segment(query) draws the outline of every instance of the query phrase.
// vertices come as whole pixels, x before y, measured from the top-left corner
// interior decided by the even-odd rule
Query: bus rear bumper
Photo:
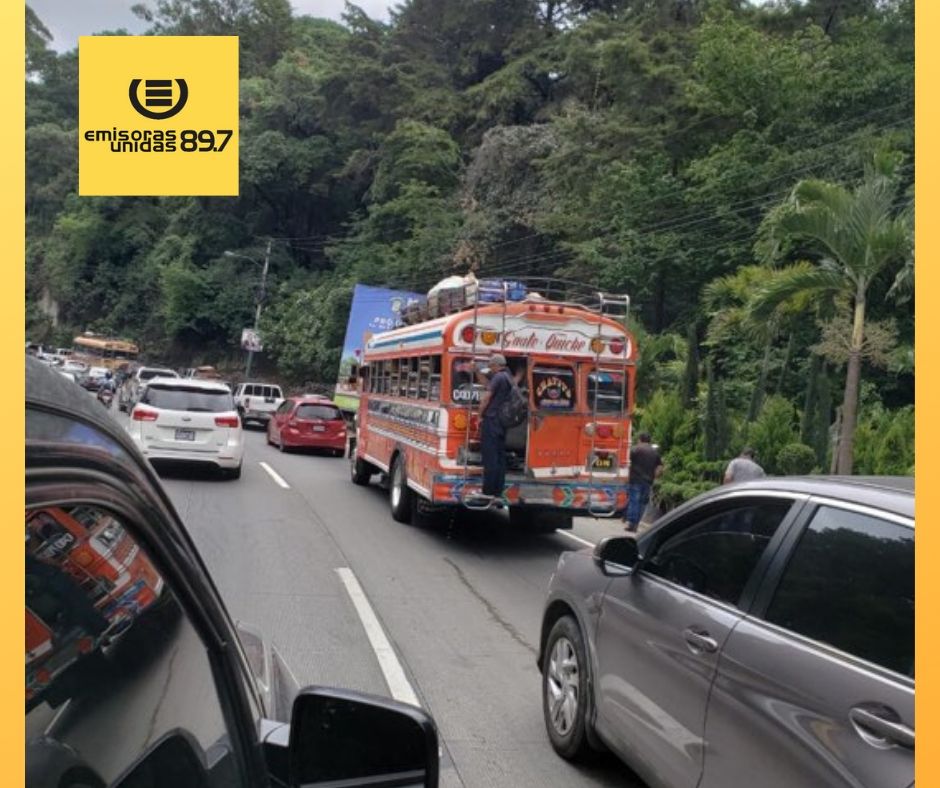
[[[537,480],[509,476],[506,481],[503,497],[510,506],[516,506],[561,509],[599,516],[612,516],[626,508],[627,500],[627,487],[625,483],[603,483],[596,481],[592,484],[583,480],[567,480],[563,479]],[[434,476],[432,486],[432,504],[460,504],[469,496],[478,495],[481,491],[481,479],[480,475],[443,474]]]

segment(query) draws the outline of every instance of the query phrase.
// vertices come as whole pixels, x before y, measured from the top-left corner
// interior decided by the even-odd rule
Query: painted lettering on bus
[[[516,331],[506,331],[504,339],[504,347],[509,349],[526,350],[530,350],[538,348],[539,344],[539,338],[535,332],[531,331],[527,334],[522,334]]]
[[[546,341],[546,351],[579,352],[584,350],[587,346],[587,341],[577,337],[569,338],[566,334],[556,333],[552,333]]]
[[[544,348],[545,352],[584,352],[588,346],[587,341],[578,337],[571,337],[564,333],[554,332],[544,338],[534,331],[524,333],[517,331],[506,331],[503,347],[507,349],[518,350],[535,350]]]

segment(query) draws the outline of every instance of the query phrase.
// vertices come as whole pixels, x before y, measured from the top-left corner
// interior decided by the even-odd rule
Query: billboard
[[[348,410],[358,409],[358,398],[354,381],[350,380],[354,366],[358,366],[365,343],[371,335],[402,326],[401,314],[409,301],[423,297],[417,293],[356,284],[354,291],[341,358],[337,385],[334,400],[339,407]]]

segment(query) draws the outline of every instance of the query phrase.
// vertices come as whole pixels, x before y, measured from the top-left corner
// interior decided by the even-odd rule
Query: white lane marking
[[[279,486],[285,489],[290,489],[289,484],[271,467],[266,462],[260,461],[259,464],[271,477]]]
[[[560,529],[555,529],[555,532],[561,535],[578,542],[583,545],[589,547],[594,547],[596,544],[588,540],[582,538],[566,530]]]
[[[401,665],[356,576],[350,568],[342,567],[336,569],[356,609],[378,661],[386,682],[393,698],[404,703],[420,706],[418,699]]]

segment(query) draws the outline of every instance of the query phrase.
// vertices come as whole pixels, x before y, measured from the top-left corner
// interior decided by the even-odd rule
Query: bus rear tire
[[[374,468],[368,463],[363,460],[352,455],[350,459],[351,479],[352,483],[359,486],[364,486],[368,485],[374,472]]]
[[[399,454],[395,459],[390,472],[389,489],[389,496],[392,518],[398,522],[405,523],[410,523],[413,515],[413,493],[407,484],[404,459],[403,455]]]

